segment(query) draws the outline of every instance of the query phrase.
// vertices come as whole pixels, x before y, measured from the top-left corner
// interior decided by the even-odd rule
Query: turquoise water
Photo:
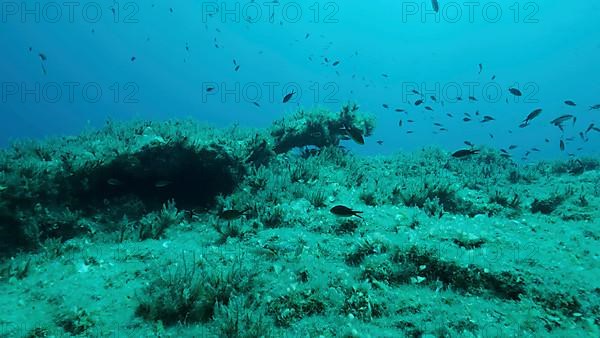
[[[600,64],[599,4],[595,2],[521,1],[378,1],[362,2],[224,1],[37,2],[27,0],[0,3],[0,113],[0,337],[600,337],[600,158]]]
[[[567,146],[567,154],[593,153],[597,133],[585,144],[577,134],[597,119],[598,112],[587,109],[598,103],[599,51],[598,28],[593,17],[600,5],[586,0],[565,5],[558,2],[440,2],[440,11],[436,15],[428,1],[406,2],[255,2],[136,2],[48,4],[33,1],[3,2],[2,9],[2,76],[3,86],[1,143],[6,144],[15,138],[73,134],[90,125],[101,126],[107,118],[118,120],[136,118],[160,119],[190,117],[222,126],[238,123],[243,126],[264,127],[274,120],[301,107],[307,109],[320,105],[335,110],[350,100],[377,116],[378,130],[361,151],[365,153],[389,153],[434,145],[455,149],[466,140],[503,149],[515,143],[515,158],[520,158],[531,146],[543,150],[532,159],[567,157],[558,147],[560,137],[575,139]],[[547,122],[563,114],[576,114],[577,124],[563,133]],[[463,123],[464,114],[477,112],[497,118],[493,123]],[[544,113],[530,128],[518,129],[520,122],[535,108],[544,108]],[[425,95],[434,113],[412,105],[419,97],[411,92],[414,87]],[[289,104],[282,104],[281,99],[291,89],[301,90]],[[507,90],[518,86],[525,95],[515,99]],[[45,76],[40,65],[39,52],[47,56]],[[216,83],[217,90],[208,95],[203,89]],[[576,108],[565,106],[565,99],[578,103]],[[395,108],[406,109],[408,114],[394,113]],[[467,102],[471,92],[479,102]],[[441,123],[448,131],[439,131],[435,123]],[[436,104],[428,98],[433,94],[440,101]],[[236,73],[233,59],[241,66]],[[456,102],[456,96],[463,96],[464,102]],[[403,128],[397,127],[400,119],[405,123]]]

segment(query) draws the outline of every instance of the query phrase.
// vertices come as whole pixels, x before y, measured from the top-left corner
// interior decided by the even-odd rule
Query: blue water
[[[511,152],[517,160],[532,146],[541,149],[527,160],[598,154],[600,133],[591,131],[586,143],[577,135],[595,121],[600,126],[600,111],[590,111],[588,107],[600,103],[600,25],[597,20],[600,4],[593,1],[538,1],[460,2],[440,1],[440,13],[434,14],[430,1],[387,1],[235,2],[136,1],[132,2],[74,2],[73,12],[63,3],[28,1],[1,1],[0,28],[2,98],[0,102],[0,145],[5,146],[17,139],[76,134],[89,127],[100,127],[108,120],[192,118],[219,126],[235,124],[251,127],[267,127],[274,120],[298,110],[321,107],[336,111],[349,100],[377,116],[377,129],[364,146],[347,145],[359,153],[388,153],[418,149],[425,146],[440,146],[449,150],[464,147],[463,140],[498,148],[519,145]],[[548,121],[563,114],[577,115],[577,123],[566,122],[564,134]],[[540,107],[545,111],[525,129],[518,126],[531,111]],[[425,94],[426,104],[415,108],[413,88]],[[508,93],[510,87],[520,88],[524,96],[516,98]],[[297,94],[286,104],[282,98],[293,89]],[[491,115],[497,120],[480,124],[483,115]],[[463,123],[464,112],[473,115],[474,121]],[[567,142],[565,152],[558,149],[561,137]],[[575,100],[577,107],[565,106],[564,100]],[[469,103],[470,87],[478,101]],[[448,131],[441,131],[432,123],[439,123]],[[408,114],[393,111],[397,108],[408,110]],[[463,102],[453,102],[459,93]],[[42,62],[39,52],[48,58]],[[423,109],[427,104],[433,111]]]

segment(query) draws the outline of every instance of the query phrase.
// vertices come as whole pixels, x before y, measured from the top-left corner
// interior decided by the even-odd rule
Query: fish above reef
[[[352,210],[352,209],[342,205],[338,205],[331,208],[330,211],[332,214],[343,217],[350,217],[355,216],[361,218],[362,218],[359,214],[364,212],[360,211]]]
[[[591,110],[599,110],[600,108],[600,104],[596,104],[592,106],[588,109]]]
[[[568,100],[564,101],[565,104],[569,106],[576,106],[576,103],[574,101],[570,100]]]
[[[570,119],[574,119],[575,117],[575,116],[568,114],[566,114],[554,119],[550,123],[556,126],[559,126],[564,122]]]
[[[439,11],[439,5],[438,0],[432,0],[432,5],[433,9],[437,14]]]
[[[471,149],[461,149],[463,150],[459,150],[453,153],[451,156],[457,158],[462,158],[470,156],[477,154],[479,154],[480,151],[479,150]]]
[[[297,94],[293,91],[285,95],[282,101],[284,103],[286,103],[290,101],[293,96],[293,95]]]
[[[491,116],[487,115],[485,116],[484,116],[482,121],[480,122],[482,123],[491,122],[489,121],[493,121],[496,119]]]
[[[344,129],[350,138],[356,142],[357,144],[364,145],[364,139],[361,130],[357,128],[352,126],[344,125]]]
[[[232,209],[228,210],[224,210],[219,213],[218,212],[218,217],[221,219],[229,221],[238,219],[239,218],[244,215],[249,211],[252,209],[248,208],[247,209],[241,210],[236,210]]]
[[[518,97],[522,96],[522,92],[518,89],[514,88],[509,88],[509,92],[513,95],[516,96],[520,96]]]
[[[541,109],[536,109],[533,111],[525,118],[520,126],[522,128],[526,127],[529,123],[532,120],[537,117],[541,114],[543,110]]]

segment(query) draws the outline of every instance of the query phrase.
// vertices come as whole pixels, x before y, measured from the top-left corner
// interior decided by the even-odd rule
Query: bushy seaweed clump
[[[342,138],[346,135],[344,131],[345,127],[354,128],[362,133],[363,136],[370,136],[374,128],[374,118],[365,115],[359,112],[358,106],[354,104],[348,104],[342,108],[341,112],[336,113],[324,110],[300,111],[290,118],[277,121],[274,123],[270,133],[274,140],[274,145],[273,150],[278,154],[287,152],[295,148],[303,148],[307,146],[315,146],[321,148],[329,146],[337,146]]]
[[[137,315],[147,320],[156,321],[160,320],[167,325],[182,323],[206,322],[212,319],[215,312],[215,308],[219,306],[228,306],[230,299],[236,295],[248,295],[250,290],[254,287],[256,272],[250,271],[242,266],[242,261],[235,261],[229,266],[220,266],[213,268],[205,262],[194,259],[188,261],[183,254],[181,261],[173,268],[169,268],[164,271],[157,271],[157,274],[138,297]]]

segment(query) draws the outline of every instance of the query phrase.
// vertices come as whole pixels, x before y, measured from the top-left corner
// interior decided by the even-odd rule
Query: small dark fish
[[[558,126],[562,124],[564,122],[570,119],[575,118],[575,116],[568,114],[566,114],[554,119],[550,123],[556,126]]]
[[[491,77],[491,81],[494,81],[496,79],[496,75],[494,75]]]
[[[418,94],[416,95],[424,96],[417,90],[413,89],[411,92],[414,94]]]
[[[463,119],[464,122],[468,122],[471,121],[471,118],[466,117],[464,118]]]
[[[496,119],[491,116],[486,116],[488,115],[484,116],[482,121],[480,122],[482,123],[491,122],[489,121],[493,121]]]
[[[154,186],[157,188],[163,188],[168,186],[173,182],[166,180],[159,180],[161,181],[157,181]]]
[[[240,65],[237,65],[234,69],[235,72],[238,72],[240,68]]]
[[[293,91],[285,95],[282,101],[284,103],[286,103],[290,101],[293,96],[293,95],[297,94]]]
[[[561,138],[559,146],[561,151],[564,151],[565,149],[565,144],[563,140]]]
[[[225,210],[219,213],[218,217],[224,220],[231,221],[239,218],[252,209],[248,208],[247,209],[241,210],[242,211],[230,209],[232,210]]]
[[[531,151],[538,152],[540,152],[540,149],[536,148],[531,148]]]
[[[437,0],[432,0],[432,5],[433,9],[437,14],[439,11],[439,4]]]
[[[411,119],[408,119],[407,122],[410,123],[414,123],[415,121]]]
[[[402,128],[403,123],[402,119],[401,121],[400,119],[398,124],[400,128],[401,126]]]
[[[380,75],[385,78],[389,78],[388,74],[383,73],[383,74]]]
[[[600,108],[600,104],[596,104],[596,105],[591,106],[589,110],[599,110]]]
[[[107,180],[107,183],[112,186],[119,186],[123,184],[120,180],[113,178],[111,178]]]
[[[586,134],[591,130],[594,128],[595,124],[593,123],[591,123],[588,127],[585,132]]]
[[[433,108],[429,106],[425,106],[424,108],[429,111],[433,111]]]
[[[479,153],[480,152],[479,150],[471,149],[461,149],[463,150],[459,150],[453,153],[451,156],[457,158],[462,158],[474,155]]]
[[[334,67],[340,64],[340,61],[336,61],[332,63],[332,67],[333,65]]]
[[[520,97],[521,95],[522,97],[522,92],[518,89],[514,88],[509,88],[509,91],[512,95]]]
[[[41,60],[42,61],[46,61],[47,59],[46,55],[44,53],[40,53],[38,54]]]
[[[405,132],[407,133],[405,134],[412,134],[415,132],[411,130],[409,130]]]
[[[464,144],[471,147],[474,147],[474,144],[472,142],[468,141],[464,141]]]
[[[131,62],[134,62],[136,59],[135,55],[134,57],[133,55],[130,59]]]
[[[210,92],[214,91],[215,88],[213,87],[207,87],[206,90],[206,92]]]
[[[405,110],[403,109],[397,108],[399,109],[395,109],[395,112],[405,112]]]
[[[350,126],[344,125],[345,130],[347,133],[357,144],[364,145],[364,139],[361,130],[357,128]]]
[[[418,106],[424,103],[424,100],[420,99],[416,101],[415,101],[414,105],[417,106]]]
[[[541,109],[536,109],[530,113],[526,118],[521,125],[522,128],[528,125],[530,121],[537,117],[541,114],[543,110]]]
[[[478,101],[477,98],[476,98],[473,96],[469,96],[469,100],[472,101]]]
[[[519,146],[515,145],[510,145],[509,148],[509,150],[513,150],[517,148]]]
[[[362,218],[359,214],[364,212],[360,211],[352,210],[352,209],[342,205],[338,205],[331,208],[330,211],[332,214],[343,217],[350,217],[355,216],[361,218]]]
[[[437,122],[433,124],[435,125],[433,126],[441,127],[444,125],[442,124]]]
[[[382,107],[386,109],[390,108],[389,107],[389,105],[387,104],[382,104]]]
[[[436,97],[432,95],[431,97],[430,95],[430,97],[432,101],[437,102],[437,98]]]
[[[253,106],[254,104],[255,106],[260,108],[261,107],[259,103],[257,102],[253,102]]]
[[[479,66],[479,70],[478,74],[482,74],[481,73],[483,69],[483,66],[480,62]]]
[[[576,106],[576,103],[575,102],[570,100],[568,100],[564,101],[565,104],[569,106]]]
[[[591,129],[597,132],[600,132],[600,128],[596,127],[594,127]]]
[[[382,140],[378,140],[377,143],[377,144],[382,145],[383,143],[383,141]]]

